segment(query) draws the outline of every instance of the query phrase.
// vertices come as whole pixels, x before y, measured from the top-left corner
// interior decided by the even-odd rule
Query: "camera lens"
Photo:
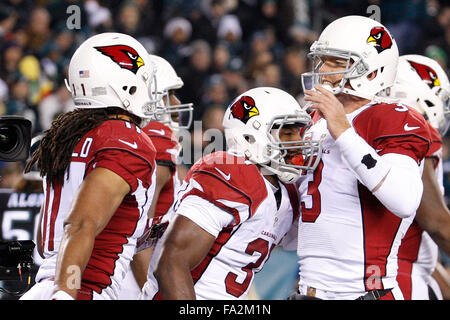
[[[18,131],[16,127],[6,126],[2,127],[0,127],[0,152],[2,152],[7,153],[12,151],[17,146],[18,142],[19,135]]]
[[[29,155],[31,136],[31,121],[25,118],[18,116],[0,116],[0,161],[23,161],[27,159]]]

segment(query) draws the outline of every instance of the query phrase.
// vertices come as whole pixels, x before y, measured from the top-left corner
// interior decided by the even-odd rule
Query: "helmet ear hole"
[[[256,140],[253,136],[249,135],[244,135],[245,140],[251,144],[252,144],[256,142]]]
[[[429,107],[434,107],[435,106],[433,102],[432,104],[432,102],[428,100],[424,100],[424,101],[427,105]]]
[[[129,92],[130,95],[132,95],[136,92],[137,88],[136,86],[131,86],[128,92]]]

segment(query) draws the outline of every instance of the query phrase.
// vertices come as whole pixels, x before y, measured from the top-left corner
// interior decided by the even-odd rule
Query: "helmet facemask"
[[[314,170],[319,163],[322,151],[321,142],[310,140],[305,132],[313,123],[311,119],[308,115],[286,115],[284,116],[275,116],[269,125],[266,133],[268,141],[266,157],[268,160],[268,164],[259,164],[265,169],[277,175],[280,180],[286,183],[291,183],[296,181],[301,174],[303,170],[307,171]],[[284,141],[280,137],[280,133],[282,129],[290,129],[291,127],[300,131],[300,140]]]
[[[445,121],[443,121],[442,125],[439,126],[439,131],[442,137],[443,135],[444,137],[449,128],[450,124],[450,92],[441,87],[437,87],[439,88],[434,88],[431,90],[436,92],[435,93],[442,105],[444,116]]]
[[[362,93],[344,86],[352,80],[360,78],[368,74],[369,69],[368,65],[364,62],[363,57],[359,54],[355,52],[329,48],[320,48],[319,44],[314,44],[311,48],[312,52],[308,53],[308,57],[312,62],[312,72],[302,73],[301,78],[303,90],[313,90],[316,85],[324,86],[323,79],[324,76],[335,75],[344,75],[337,86],[330,86],[330,91],[336,95],[342,93],[349,94],[368,99],[373,99],[372,95]],[[329,57],[344,60],[346,65],[344,69],[342,70],[330,72],[319,72],[324,62],[322,57]]]
[[[146,115],[153,116],[157,111],[159,106],[162,102],[162,98],[161,96],[157,94],[157,89],[158,85],[156,75],[156,69],[153,70],[155,70],[153,74],[151,76],[149,87],[152,90],[148,90],[149,95],[150,99],[148,104],[147,105],[147,109],[143,110]]]
[[[157,108],[155,115],[155,120],[165,124],[175,131],[181,129],[189,129],[192,123],[193,119],[193,103],[187,103],[175,105],[171,104],[170,99],[170,89],[168,90],[164,90],[157,93],[160,98],[160,103]]]
[[[180,129],[189,129],[193,120],[193,104],[191,103],[181,104],[180,101],[171,101],[172,92],[183,87],[184,83],[170,63],[165,59],[156,55],[149,54],[150,59],[154,62],[157,67],[156,76],[158,80],[158,87],[148,87],[150,96],[151,95],[157,96],[160,102],[157,107],[157,109],[153,119],[169,126],[172,130],[176,131]]]

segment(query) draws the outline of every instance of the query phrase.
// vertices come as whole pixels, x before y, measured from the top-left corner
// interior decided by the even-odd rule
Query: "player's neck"
[[[279,187],[278,178],[277,179],[276,175],[271,174],[273,175],[263,175],[265,179],[269,181],[273,186],[277,188]]]
[[[261,165],[257,164],[256,165],[261,175],[274,186],[278,186],[278,179],[276,175],[270,170]]]
[[[346,114],[352,113],[354,111],[360,108],[369,103],[370,103],[370,100],[363,98],[358,97],[347,94],[338,94],[336,96],[340,102],[341,102],[344,107],[344,110]]]

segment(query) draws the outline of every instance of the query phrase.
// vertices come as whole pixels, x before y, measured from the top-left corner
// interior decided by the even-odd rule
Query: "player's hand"
[[[318,110],[321,115],[327,120],[327,125],[331,135],[335,140],[346,130],[351,127],[347,119],[344,107],[341,102],[337,99],[333,93],[326,89],[320,86],[315,86],[315,90],[305,90],[305,101],[309,101],[313,104],[309,108]]]
[[[153,225],[150,227],[145,229],[144,233],[143,234],[140,238],[138,238],[136,246],[136,253],[146,249],[155,245],[158,239],[160,239],[167,228],[168,224],[168,221],[163,222],[161,221],[160,223]]]

